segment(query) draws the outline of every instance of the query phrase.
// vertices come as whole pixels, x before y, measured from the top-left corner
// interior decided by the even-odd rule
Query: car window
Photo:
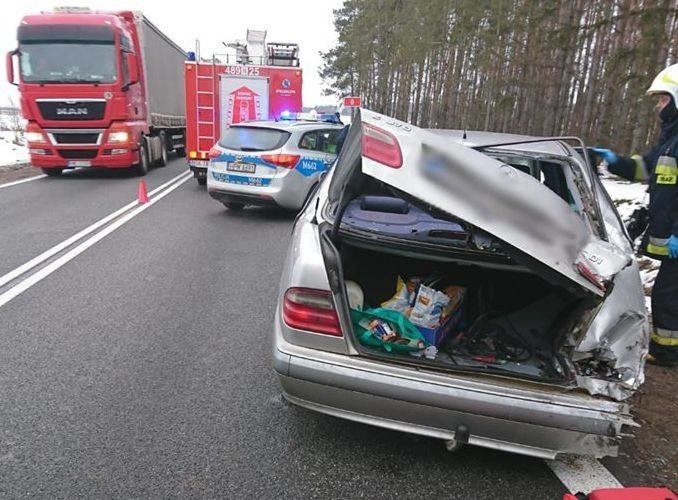
[[[299,144],[299,148],[302,149],[313,150],[317,150],[318,146],[318,131],[312,131],[304,134],[300,140]]]
[[[299,144],[299,148],[331,154],[336,154],[337,143],[341,130],[339,129],[323,129],[305,133],[300,140]]]
[[[227,149],[243,151],[268,151],[278,149],[284,145],[290,137],[291,133],[281,130],[258,127],[236,126],[232,126],[226,129],[219,142],[219,145]]]
[[[318,150],[325,153],[333,154],[337,154],[337,143],[339,136],[341,132],[341,129],[327,129],[325,130],[320,130],[318,133],[319,142],[318,146]]]
[[[123,85],[124,84],[130,83],[130,78],[128,65],[127,61],[126,52],[122,50],[121,55],[122,78]]]

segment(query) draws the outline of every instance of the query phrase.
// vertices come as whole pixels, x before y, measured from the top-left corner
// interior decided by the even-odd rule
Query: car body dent
[[[602,394],[617,400],[627,399],[643,383],[645,359],[648,352],[650,330],[643,295],[636,292],[642,289],[637,263],[634,262],[615,276],[613,289],[601,305],[583,337],[575,348],[574,362],[581,369],[576,378],[578,386],[583,388],[592,394]],[[596,367],[601,363],[606,364],[615,375],[603,378],[594,370],[595,375],[587,375],[587,366],[590,362]]]
[[[609,251],[609,247],[596,245],[600,239],[588,227],[582,216],[573,211],[566,202],[536,179],[478,151],[453,142],[443,136],[412,126],[405,127],[392,125],[393,121],[382,115],[364,110],[360,118],[362,122],[385,129],[396,137],[403,153],[403,164],[401,168],[390,168],[368,158],[362,158],[362,169],[364,173],[430,204],[449,214],[486,231],[566,278],[588,292],[602,297],[603,292],[577,271],[576,263],[585,247],[609,266],[614,263],[620,268],[628,264],[628,259],[620,264]],[[427,155],[427,149],[444,158],[447,168],[431,168]]]

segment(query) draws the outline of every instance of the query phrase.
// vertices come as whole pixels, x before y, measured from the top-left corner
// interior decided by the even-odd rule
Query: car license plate
[[[91,161],[85,160],[69,160],[67,164],[68,167],[91,167]]]
[[[227,170],[230,171],[245,173],[254,173],[256,169],[256,165],[252,163],[232,162],[227,163]]]

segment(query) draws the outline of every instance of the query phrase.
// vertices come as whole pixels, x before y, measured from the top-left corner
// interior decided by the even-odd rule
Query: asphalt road
[[[543,461],[469,446],[451,455],[439,441],[348,422],[293,407],[283,401],[270,365],[270,333],[279,276],[294,216],[276,210],[247,209],[241,213],[230,213],[190,180],[0,308],[0,497],[149,497],[188,496],[226,497],[437,498],[487,498],[560,499],[566,489]],[[124,175],[84,172],[61,179],[45,178],[0,190],[0,274],[8,271],[134,199],[139,178]],[[182,172],[186,163],[176,159],[166,168],[153,170],[146,178],[150,190]]]

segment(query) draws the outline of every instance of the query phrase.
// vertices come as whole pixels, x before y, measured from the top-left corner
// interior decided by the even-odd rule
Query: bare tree
[[[13,142],[18,145],[24,145],[23,137],[24,139],[24,128],[20,112],[15,100],[10,96],[8,99],[9,105],[8,122],[9,130],[14,133],[14,138]]]

